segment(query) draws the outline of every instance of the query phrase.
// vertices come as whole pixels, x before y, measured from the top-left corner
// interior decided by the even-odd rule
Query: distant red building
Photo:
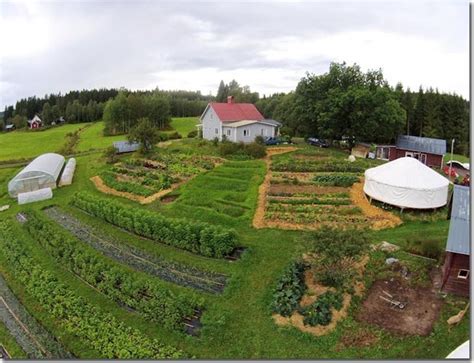
[[[376,149],[376,158],[391,161],[403,157],[414,157],[426,165],[432,167],[441,168],[443,164],[443,159],[446,152],[446,141],[441,139],[428,138],[404,135],[399,135],[396,145],[378,145]]]

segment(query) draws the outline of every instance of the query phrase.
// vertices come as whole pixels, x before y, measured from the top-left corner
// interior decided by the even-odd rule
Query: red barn
[[[376,156],[378,159],[389,160],[391,161],[403,157],[414,157],[426,165],[431,167],[442,168],[444,154],[446,154],[446,140],[404,135],[399,135],[396,145],[379,145],[376,149]]]
[[[30,129],[36,129],[41,127],[43,123],[41,119],[40,119],[36,114],[32,120],[28,120],[28,124]]]
[[[470,195],[468,186],[454,185],[451,214],[451,218],[447,243],[446,248],[446,256],[443,268],[443,276],[441,288],[442,291],[456,294],[464,296],[469,296],[470,290],[470,235],[469,231],[470,215]]]

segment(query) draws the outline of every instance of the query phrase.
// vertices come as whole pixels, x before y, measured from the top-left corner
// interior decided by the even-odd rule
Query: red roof
[[[229,122],[245,120],[255,120],[259,121],[265,119],[262,115],[253,104],[249,103],[210,103],[210,107],[212,107],[221,121],[222,122]]]

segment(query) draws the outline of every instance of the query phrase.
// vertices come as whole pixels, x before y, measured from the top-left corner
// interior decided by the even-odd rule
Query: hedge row
[[[158,280],[143,277],[106,258],[78,241],[52,222],[32,211],[28,211],[28,221],[25,226],[33,238],[64,266],[104,294],[119,303],[128,306],[142,315],[148,320],[157,322],[170,329],[184,330],[183,319],[193,315],[194,310],[201,306],[195,300],[181,295],[177,296],[168,289],[160,284]]]
[[[2,259],[6,261],[12,276],[22,283],[25,289],[61,326],[65,331],[89,345],[104,358],[113,359],[155,359],[180,358],[184,356],[183,352],[149,337],[119,321],[113,316],[90,303],[85,299],[77,295],[72,289],[58,281],[54,274],[41,265],[32,255],[23,242],[19,240],[6,221],[0,224],[0,245],[2,252]]]
[[[208,257],[222,258],[230,254],[236,246],[236,233],[232,230],[200,222],[190,222],[184,219],[174,219],[165,217],[157,213],[147,210],[128,206],[109,199],[101,198],[85,192],[79,192],[72,197],[72,205],[92,215],[133,233],[179,248]]]

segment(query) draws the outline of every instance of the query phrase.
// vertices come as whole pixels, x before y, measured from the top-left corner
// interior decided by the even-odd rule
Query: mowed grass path
[[[106,136],[103,135],[104,123],[103,121],[99,121],[87,128],[80,134],[80,139],[75,151],[82,152],[92,150],[96,150],[105,149],[113,145],[113,141],[126,140],[126,135]]]
[[[186,138],[188,134],[192,131],[197,130],[196,126],[199,122],[199,118],[197,117],[184,117],[182,118],[173,118],[170,124],[170,126],[184,138]]]
[[[83,124],[69,124],[53,128],[43,131],[26,131],[20,130],[8,133],[0,133],[0,161],[26,159],[33,158],[43,153],[50,152],[55,152],[59,150],[64,143],[65,135],[70,132],[73,132],[80,128],[85,126],[87,124],[81,123]]]

